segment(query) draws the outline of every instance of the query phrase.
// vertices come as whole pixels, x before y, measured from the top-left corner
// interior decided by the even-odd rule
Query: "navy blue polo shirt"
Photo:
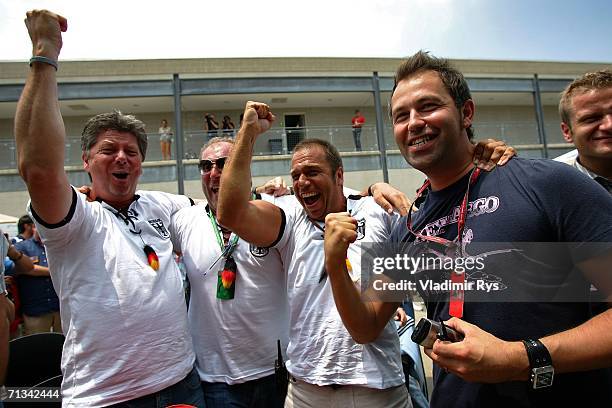
[[[50,277],[39,277],[24,275],[20,275],[17,280],[22,308],[22,312],[29,316],[38,316],[54,312],[59,311],[59,300],[54,288]],[[48,266],[46,252],[44,245],[33,238],[16,243],[15,247],[33,260],[35,265],[44,266]]]

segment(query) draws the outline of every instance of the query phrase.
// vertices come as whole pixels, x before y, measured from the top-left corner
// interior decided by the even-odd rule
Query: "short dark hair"
[[[572,99],[576,94],[585,92],[596,89],[604,89],[612,87],[612,70],[607,69],[586,73],[569,84],[562,93],[559,105],[559,112],[562,122],[566,123],[571,129],[571,120],[570,115],[572,108]]]
[[[332,171],[333,176],[339,168],[343,167],[342,160],[340,154],[335,146],[326,140],[314,138],[308,138],[301,141],[294,147],[293,152],[294,153],[300,150],[308,148],[312,146],[319,146],[324,150],[325,156],[327,162],[330,166]]]
[[[426,51],[420,50],[402,63],[396,71],[391,98],[393,95],[399,82],[416,74],[426,71],[433,71],[438,74],[445,88],[453,99],[458,110],[461,110],[466,101],[472,99],[471,92],[463,74],[451,65],[447,59],[439,58],[432,56]],[[473,128],[470,125],[466,130],[470,141],[474,136]]]
[[[100,132],[108,130],[113,130],[121,132],[127,132],[133,134],[136,138],[143,162],[146,155],[148,141],[144,123],[136,118],[135,116],[122,114],[119,110],[113,110],[112,112],[99,114],[89,119],[84,128],[81,138],[81,145],[82,151],[88,155],[91,148],[97,141]]]
[[[28,215],[22,215],[18,220],[17,225],[18,233],[21,234],[25,231],[25,225],[32,224],[33,224],[33,222],[32,218]]]

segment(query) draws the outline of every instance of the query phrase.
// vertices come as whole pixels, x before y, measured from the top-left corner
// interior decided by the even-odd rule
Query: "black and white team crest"
[[[153,220],[148,220],[149,224],[165,239],[169,239],[170,235],[168,231],[164,225],[162,220],[160,219],[151,219]]]
[[[252,244],[249,245],[250,251],[250,252],[253,256],[261,258],[261,257],[265,257],[269,252],[269,248],[261,247],[256,246]]]
[[[357,238],[355,239],[359,240],[363,239],[365,237],[365,233],[366,223],[365,219],[362,219],[357,221]]]

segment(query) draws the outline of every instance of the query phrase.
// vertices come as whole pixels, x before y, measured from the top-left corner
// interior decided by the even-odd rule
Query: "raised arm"
[[[59,108],[56,74],[56,68],[49,63],[34,61],[31,66],[24,89],[17,106],[15,121],[15,129],[18,169],[27,186],[34,211],[46,222],[52,224],[60,222],[68,214],[72,196],[68,179],[64,169],[65,130]],[[56,62],[62,46],[61,32],[67,30],[67,22],[65,18],[45,10],[35,10],[27,13],[26,23],[33,47],[32,52],[33,56],[43,57]]]
[[[268,130],[275,118],[266,104],[249,101],[246,105],[243,122],[237,135],[235,144],[230,158],[223,171],[217,208],[217,218],[220,224],[228,228],[247,241],[259,246],[269,246],[278,238],[282,222],[281,210],[272,204],[261,200],[250,201],[251,195],[251,173],[250,169],[253,147],[258,136]]]

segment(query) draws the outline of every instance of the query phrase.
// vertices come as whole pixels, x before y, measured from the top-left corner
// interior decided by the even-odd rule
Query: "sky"
[[[28,60],[31,53],[31,46],[23,21],[27,9],[47,8],[68,18],[68,26],[60,59],[73,60],[248,57],[404,57],[424,48],[437,56],[450,58],[587,62],[612,62],[612,0],[300,0],[183,0],[165,1],[143,0],[0,0],[0,60]]]

